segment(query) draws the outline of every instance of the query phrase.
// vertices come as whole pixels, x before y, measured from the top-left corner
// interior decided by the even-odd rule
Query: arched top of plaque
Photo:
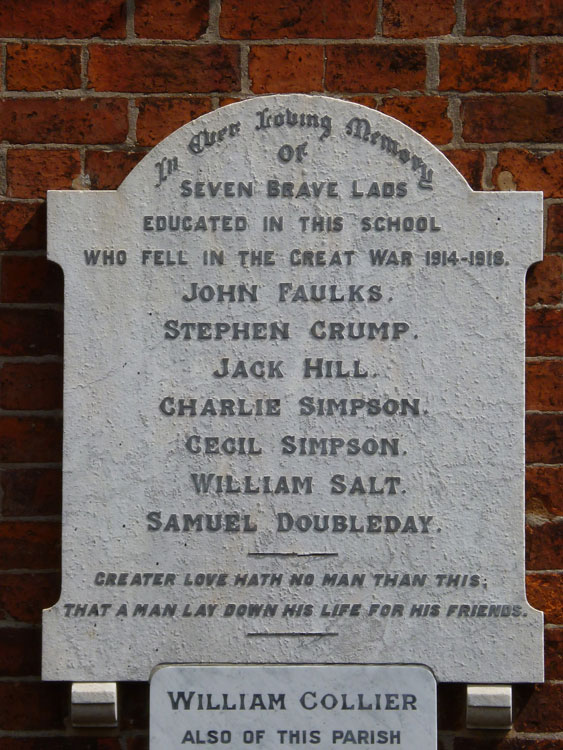
[[[462,232],[484,231],[490,217],[493,231],[500,229],[495,215],[500,209],[507,221],[501,224],[506,227],[533,226],[530,210],[537,214],[541,193],[475,193],[451,162],[425,138],[396,119],[356,103],[316,95],[292,94],[265,96],[234,103],[204,115],[174,131],[143,158],[116,191],[54,191],[61,196],[67,195],[67,210],[84,205],[111,218],[121,216],[123,222],[148,201],[153,208],[154,218],[139,226],[141,237],[156,236],[162,239],[174,231],[174,217],[164,227],[162,216],[180,217],[179,233],[203,245],[219,231],[225,239],[227,232],[240,230],[244,219],[216,219],[203,218],[189,227],[181,206],[211,207],[223,199],[232,204],[242,197],[243,203],[251,190],[253,201],[246,201],[246,224],[252,221],[252,203],[277,203],[289,212],[314,203],[316,211],[339,211],[350,205],[367,215],[360,231],[384,234],[393,231],[432,234],[424,216],[415,216],[417,209],[427,212],[438,206],[447,211]],[[541,258],[541,246],[536,242],[520,242],[518,257],[524,269]],[[408,204],[409,212],[397,230],[392,216],[380,216]],[[90,221],[92,232],[104,231],[107,221]],[[64,257],[57,257],[57,248],[51,242],[50,257],[64,266]],[[75,222],[76,232],[83,232],[82,222]],[[507,240],[502,231],[498,235],[499,244]],[[67,227],[67,237],[73,236],[72,228]]]
[[[479,683],[534,681],[542,677],[542,616],[526,602],[524,578],[524,278],[528,265],[541,257],[541,193],[473,192],[451,163],[420,135],[394,119],[359,105],[319,96],[289,95],[253,99],[224,107],[182,127],[147,154],[116,191],[51,191],[48,195],[48,254],[65,272],[65,328],[62,587],[60,601],[43,614],[43,673],[46,679],[84,681],[144,680],[159,663],[426,664],[439,680]]]
[[[315,175],[319,175],[319,162],[324,162],[331,178],[339,170],[348,177],[354,166],[359,166],[365,172],[387,170],[395,179],[422,190],[460,191],[468,186],[465,179],[446,157],[420,134],[394,118],[359,104],[317,95],[293,94],[265,96],[234,103],[204,115],[178,129],[160,142],[132,171],[118,189],[127,191],[136,190],[139,175],[148,171],[154,175],[155,183],[160,182],[162,163],[166,168],[162,176],[168,176],[170,154],[177,155],[179,172],[187,168],[191,171],[198,162],[208,165],[215,162],[223,168],[237,169],[244,164],[264,163],[265,168],[299,166],[305,172],[314,166]]]

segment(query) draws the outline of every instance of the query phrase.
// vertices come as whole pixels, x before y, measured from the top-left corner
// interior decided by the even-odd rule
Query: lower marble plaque
[[[239,750],[246,747],[272,750],[286,746],[314,747],[320,750],[339,747],[397,745],[406,750],[435,750],[437,745],[436,712],[436,682],[431,670],[421,666],[194,666],[172,665],[157,668],[152,676],[150,694],[150,750],[163,750],[200,745],[216,745]]]

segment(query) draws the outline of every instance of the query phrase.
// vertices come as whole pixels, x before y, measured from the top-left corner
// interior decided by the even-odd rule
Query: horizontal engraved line
[[[249,632],[245,634],[249,637],[316,637],[338,636],[340,634],[336,632]]]
[[[307,552],[303,553],[297,552],[248,552],[246,555],[254,557],[338,557],[340,553],[334,552]]]

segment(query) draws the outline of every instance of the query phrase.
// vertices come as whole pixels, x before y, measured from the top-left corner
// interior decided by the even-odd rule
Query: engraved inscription
[[[410,662],[428,665],[440,679],[480,683],[531,681],[541,673],[541,616],[525,602],[522,511],[523,319],[521,293],[527,267],[538,255],[540,205],[531,193],[474,193],[447,159],[416,133],[390,117],[349,102],[294,95],[241,102],[215,111],[173,133],[135,168],[118,191],[56,191],[49,196],[49,255],[65,272],[65,406],[63,572],[61,600],[44,614],[45,670],[50,679],[85,681],[144,680],[159,663],[253,663]],[[290,695],[282,691],[198,689],[174,692],[173,713],[284,711]],[[303,712],[417,712],[414,696],[402,691],[307,690],[300,691]],[[327,741],[333,744],[386,744],[343,723]],[[316,744],[321,727],[304,727],[307,743]],[[279,744],[306,744],[302,736],[281,735]],[[204,734],[202,741],[221,744],[221,734]]]

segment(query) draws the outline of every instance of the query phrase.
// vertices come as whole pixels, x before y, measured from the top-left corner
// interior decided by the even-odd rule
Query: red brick
[[[531,690],[526,704],[514,718],[514,727],[517,731],[538,732],[559,732],[561,728],[561,718],[563,714],[563,684],[536,684]]]
[[[534,47],[535,57],[535,73],[532,87],[536,90],[549,90],[558,91],[563,89],[563,47],[559,44],[550,44],[548,45],[539,45]]]
[[[106,38],[125,38],[125,0],[74,0],[70,3],[66,0],[33,0],[27,3],[20,0],[3,0],[0,4],[0,37],[85,38],[95,36]]]
[[[440,90],[451,90],[463,92],[475,90],[501,92],[516,91],[525,91],[531,87],[530,68],[530,46],[501,45],[487,46],[469,45],[449,45],[440,45]]]
[[[545,516],[563,516],[563,494],[560,489],[563,485],[563,466],[539,466],[526,468],[526,507],[528,512]]]
[[[322,47],[310,45],[279,45],[277,46],[258,46],[251,49],[249,57],[249,73],[252,90],[257,94],[303,92],[318,91],[322,89],[324,51]]]
[[[540,356],[563,356],[563,315],[561,309],[544,309],[528,310],[526,314],[526,354],[531,357]]]
[[[58,523],[30,521],[9,521],[1,520],[0,525],[0,570],[23,569],[42,570],[60,567],[60,527]]]
[[[135,32],[138,37],[151,38],[193,40],[199,38],[206,31],[209,19],[208,0],[146,0],[141,3],[137,3],[135,11]]]
[[[553,204],[547,208],[547,232],[545,253],[554,253],[558,252],[563,253],[563,204]]]
[[[239,52],[238,47],[225,45],[179,46],[146,45],[140,46],[121,46],[91,45],[88,70],[90,86],[98,91],[114,91],[158,93],[229,91],[240,87]]]
[[[546,680],[563,680],[563,628],[546,628],[545,633],[545,656]]]
[[[556,151],[542,155],[535,154],[522,149],[507,149],[500,152],[492,175],[494,186],[501,188],[507,183],[511,189],[515,186],[519,190],[543,190],[544,198],[563,197],[563,187],[561,176],[563,169],[563,152]]]
[[[553,739],[542,740],[535,738],[528,738],[524,736],[508,737],[499,737],[498,732],[491,732],[489,738],[475,737],[477,731],[473,730],[471,737],[454,737],[453,750],[563,750],[563,740]],[[488,730],[484,732],[479,731],[479,734],[486,734]],[[515,690],[518,690],[518,686],[515,686]]]
[[[60,462],[62,454],[62,427],[61,420],[56,417],[20,416],[18,417],[2,416],[0,420],[0,461],[9,463],[34,462]]]
[[[64,46],[60,45],[48,45],[37,43],[23,43],[21,44],[8,44],[6,56],[6,86],[8,90],[39,91],[81,88],[81,52],[80,47],[73,45]]]
[[[526,365],[526,409],[536,411],[563,411],[563,360],[543,360],[541,361],[529,361]]]
[[[401,121],[423,135],[434,144],[441,145],[449,142],[453,134],[452,124],[447,113],[448,102],[446,98],[428,96],[430,97],[396,97],[385,99],[380,107],[380,111]]]
[[[9,361],[0,366],[0,408],[11,410],[45,410],[62,408],[62,364],[55,362],[23,362],[13,363]]]
[[[463,126],[463,138],[468,142],[493,143],[511,141],[528,141],[538,143],[559,141],[563,134],[563,99],[556,96],[542,95],[516,95],[480,97],[463,100],[461,107]]]
[[[0,620],[14,620],[18,622],[37,624],[41,622],[42,610],[51,606],[57,602],[60,590],[60,575],[55,573],[0,573]]]
[[[379,105],[379,101],[375,96],[371,95],[358,95],[354,96],[347,96],[345,100],[360,104],[373,109],[377,109]]]
[[[31,99],[11,99],[0,101],[0,138],[17,144],[34,143],[66,143],[89,144],[120,143],[124,141],[128,132],[127,101],[118,99],[78,98],[52,99],[39,98]]]
[[[464,685],[439,683],[437,686],[437,711],[438,709],[437,722],[439,731],[460,729],[464,728],[465,716],[466,690]]]
[[[482,180],[485,161],[485,157],[484,152],[477,150],[466,150],[457,149],[442,152],[449,159],[465,178],[473,190],[482,190]]]
[[[534,573],[526,575],[526,589],[528,601],[534,607],[544,612],[546,622],[553,624],[563,624],[563,576],[557,573]]]
[[[526,569],[531,570],[556,570],[561,568],[563,564],[563,519],[541,523],[527,524],[526,529]]]
[[[532,413],[526,415],[526,462],[531,463],[543,463],[548,464],[563,463],[563,414],[542,414]]]
[[[492,175],[494,184],[501,189],[543,190],[545,198],[563,196],[563,186],[561,182],[561,171],[563,167],[563,153],[557,151],[545,154],[536,154],[520,149],[507,149],[500,152]]]
[[[326,88],[332,91],[367,92],[386,92],[394,88],[405,90],[424,89],[426,76],[426,54],[424,48],[416,45],[404,47],[399,45],[336,45],[327,47],[326,76]]]
[[[42,256],[29,257],[25,256],[8,256],[3,259],[2,266],[2,276],[0,284],[0,298],[2,302],[19,303],[63,303],[63,273],[61,267]]]
[[[62,479],[62,473],[60,469],[52,468],[11,468],[0,471],[0,487],[2,495],[2,513],[4,517],[16,516],[20,517],[33,516],[44,516],[59,515],[61,511]]]
[[[243,96],[239,97],[220,97],[219,100],[219,107],[221,107],[226,106],[230,104],[237,103],[244,100],[246,98]]]
[[[0,201],[0,251],[10,250],[11,251],[44,249],[46,245],[46,208],[44,202],[26,203],[19,203],[7,201]]]
[[[561,8],[559,0],[509,0],[466,0],[466,35],[477,35],[507,36],[515,34],[526,35],[561,34]]]
[[[90,182],[90,186],[94,189],[116,189],[130,172],[145,155],[145,152],[133,152],[115,151],[111,152],[103,151],[91,151],[86,154],[85,170],[86,176]]]
[[[17,676],[38,676],[40,672],[41,636],[39,629],[21,628],[1,628],[0,633],[0,675],[12,677]]]
[[[388,37],[401,38],[429,37],[450,34],[456,21],[456,14],[453,0],[434,0],[430,3],[418,3],[411,0],[383,0],[383,35]]]
[[[321,38],[371,38],[375,33],[377,4],[371,0],[317,0],[311,2],[300,0],[286,0],[282,3],[274,2],[270,0],[223,0],[219,23],[220,33],[223,38],[234,39]]]
[[[553,305],[559,304],[562,300],[563,286],[563,258],[555,255],[549,255],[544,258],[544,260],[533,265],[528,271],[526,278],[526,305],[531,306],[536,304]]]
[[[137,735],[133,737],[128,738],[127,745],[127,750],[149,750],[149,740],[148,735]]]
[[[9,356],[42,356],[62,353],[62,316],[59,311],[51,310],[0,308],[0,355]]]
[[[79,736],[68,736],[12,737],[8,737],[2,738],[1,750],[120,750],[122,746],[119,737],[105,737]],[[65,708],[65,715],[69,710]],[[121,690],[125,685],[120,685]]]
[[[0,730],[36,730],[63,729],[63,719],[67,711],[66,703],[68,699],[68,686],[63,683],[31,682],[12,682],[8,683],[0,683]]]
[[[139,112],[137,122],[137,142],[142,146],[152,146],[160,142],[165,137],[186,123],[212,110],[211,100],[207,98],[184,99],[176,98],[149,98],[136,101]]]
[[[68,189],[72,187],[73,180],[80,175],[80,154],[77,150],[9,149],[7,156],[7,196],[18,198],[45,198],[47,189]]]
[[[122,728],[127,730],[134,729],[147,729],[149,722],[149,687],[148,683],[129,683],[126,690],[122,691],[120,697],[120,706],[121,724]]]

